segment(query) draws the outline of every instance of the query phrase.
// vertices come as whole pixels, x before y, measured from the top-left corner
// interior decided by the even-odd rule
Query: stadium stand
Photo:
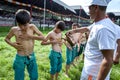
[[[39,2],[34,3],[34,5],[30,2],[26,0],[1,0],[0,3],[0,26],[14,26],[16,24],[15,21],[15,15],[14,17],[15,12],[19,9],[25,9],[29,11],[30,11],[30,12],[32,16],[31,24],[32,23],[33,23],[37,26],[39,27],[43,26],[44,22],[43,18],[43,1],[45,0],[36,0]],[[51,2],[50,4],[50,0],[47,0],[46,15],[46,20],[45,25],[50,27],[54,27],[55,22],[57,22],[59,20],[64,20],[68,28],[69,28],[72,23],[74,22],[78,22],[79,17],[76,13],[76,11],[64,3],[60,1],[56,0],[53,0],[52,4]],[[80,22],[84,25],[86,21],[82,21]],[[87,22],[87,25],[90,24],[88,20]],[[32,4],[32,9],[31,7]],[[30,0],[32,1],[34,0]],[[41,2],[42,4],[40,4]],[[57,6],[57,10],[56,8]]]

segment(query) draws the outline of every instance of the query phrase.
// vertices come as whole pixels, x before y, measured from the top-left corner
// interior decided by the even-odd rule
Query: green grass
[[[3,30],[1,30],[0,35],[0,80],[13,80],[14,76],[14,72],[12,67],[15,55],[16,55],[16,50],[12,47],[7,44],[4,40],[5,37],[8,32],[7,32],[9,29],[6,28],[6,31]],[[41,46],[39,41],[35,41],[35,46],[34,50],[36,54],[37,62],[38,66],[39,78],[38,80],[50,80],[49,69],[50,69],[48,56],[49,54],[49,52],[51,48],[51,46]],[[59,80],[79,80],[83,65],[83,62],[78,61],[80,62],[76,63],[76,67],[71,66],[71,68],[69,72],[70,75],[69,78],[68,78],[64,76],[65,72],[65,64],[66,58],[65,54],[66,56],[65,51],[66,53],[65,48],[66,50],[65,46],[62,46],[63,52],[62,54],[63,58],[63,62],[62,71],[61,71],[59,76]],[[120,80],[120,65],[116,65],[118,66],[113,66],[111,76],[111,80]],[[26,70],[25,73],[25,80],[29,80],[28,74]],[[48,32],[49,31],[47,31],[42,32],[44,33],[45,36]]]

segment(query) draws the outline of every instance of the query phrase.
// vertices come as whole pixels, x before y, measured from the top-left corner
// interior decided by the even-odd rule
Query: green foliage
[[[8,32],[9,31],[11,27],[5,26],[7,27],[0,27],[0,32]]]
[[[0,80],[13,80],[14,76],[14,72],[12,67],[14,58],[16,54],[16,50],[12,47],[7,44],[4,40],[5,36],[6,36],[7,32],[0,32]],[[38,80],[50,80],[49,70],[50,68],[49,60],[48,58],[49,52],[51,48],[51,46],[41,46],[39,41],[35,41],[35,46],[34,50],[36,54],[37,62],[38,66],[39,78]],[[65,51],[66,53],[65,48],[66,50],[65,46],[62,46],[63,51],[62,56],[63,54],[63,62],[62,71],[61,71],[59,76],[59,80],[79,80],[83,65],[83,61],[82,63],[79,59],[79,61],[75,63],[76,67],[72,66],[71,67],[69,73],[69,77],[66,77],[65,74],[65,67],[66,55]],[[118,66],[113,66],[112,72],[111,75],[111,80],[120,80],[120,65],[116,65]],[[27,70],[25,70],[25,80],[29,80],[29,76],[27,72]],[[45,36],[48,32],[49,31],[47,31],[42,32],[44,33]],[[14,41],[14,38],[13,39]]]

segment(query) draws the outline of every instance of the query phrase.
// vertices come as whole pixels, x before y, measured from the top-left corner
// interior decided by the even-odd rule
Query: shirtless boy
[[[24,74],[25,68],[26,66],[29,74],[30,80],[37,80],[38,78],[38,73],[36,61],[35,55],[33,50],[34,48],[34,40],[44,40],[43,34],[40,32],[34,24],[29,24],[30,20],[31,17],[29,12],[28,11],[23,9],[19,9],[16,13],[15,16],[18,26],[12,27],[10,31],[7,35],[5,39],[6,42],[17,50],[17,53],[14,61],[13,66],[15,73],[15,75],[14,80],[24,80]],[[15,35],[15,42],[11,41],[11,38],[14,37]],[[39,36],[37,36],[33,34],[37,34]]]
[[[70,68],[70,66],[72,63],[75,67],[75,64],[73,62],[75,58],[76,55],[77,57],[78,46],[75,46],[78,45],[77,43],[79,42],[77,41],[81,41],[77,39],[80,39],[80,33],[76,33],[78,34],[74,34],[70,37],[73,38],[74,42],[77,44],[74,46],[72,46],[69,44],[70,43],[66,41],[65,46],[66,44],[66,76],[68,76],[68,72]],[[75,23],[72,24],[72,29],[77,29],[75,28],[79,27],[79,24]]]
[[[64,30],[65,26],[65,23],[63,21],[59,21],[55,24],[55,28],[50,32],[49,32],[44,41],[43,40],[41,44],[44,45],[50,45],[48,44],[52,45],[52,51],[51,49],[49,57],[50,61],[50,66],[51,66],[50,70],[51,78],[52,80],[56,79],[57,80],[58,76],[58,73],[61,71],[62,67],[62,51],[61,47],[62,43],[62,33],[60,33]]]
[[[75,47],[74,45],[73,48],[73,56],[72,54],[73,60],[72,58],[73,62],[74,62],[74,58],[75,60],[78,56],[78,54],[80,47],[80,45],[82,37],[82,33],[74,33],[76,34],[72,34],[73,38],[73,39],[76,43]],[[72,27],[73,30],[78,28],[79,26],[80,28],[80,25],[76,23],[74,23],[73,22]],[[74,63],[73,63],[73,64],[74,64]]]

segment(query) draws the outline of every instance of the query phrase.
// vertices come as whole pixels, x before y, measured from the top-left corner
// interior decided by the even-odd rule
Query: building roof
[[[46,9],[48,9],[52,11],[57,13],[66,15],[71,14],[75,14],[74,8],[73,10],[70,6],[69,6],[63,2],[59,0],[46,0]],[[44,0],[13,0],[16,1],[27,4],[33,5],[39,7],[44,8]],[[7,0],[9,1],[11,0]]]
[[[76,13],[73,8],[72,8],[63,2],[59,0],[52,0],[55,2],[59,4],[65,8],[66,8],[75,13]]]
[[[89,17],[82,7],[81,5],[77,5],[75,6],[71,6],[76,12],[77,16],[78,16],[89,19]]]

